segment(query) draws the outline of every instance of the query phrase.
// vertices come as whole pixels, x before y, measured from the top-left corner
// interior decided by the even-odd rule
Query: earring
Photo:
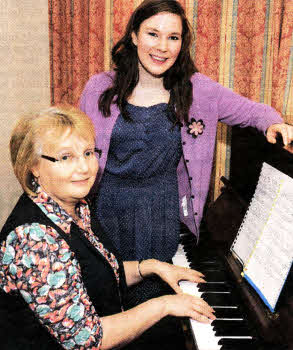
[[[32,178],[31,185],[32,183],[32,188],[33,192],[36,192],[39,186],[39,184],[37,178],[33,176]]]

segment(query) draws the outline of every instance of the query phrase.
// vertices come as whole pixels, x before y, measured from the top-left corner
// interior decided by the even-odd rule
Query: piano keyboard
[[[208,304],[214,308],[217,319],[210,324],[204,324],[190,319],[192,333],[198,350],[254,350],[258,349],[258,343],[254,335],[254,331],[250,329],[249,324],[240,306],[240,303],[235,296],[232,285],[229,281],[229,277],[225,273],[222,263],[219,258],[211,257],[205,257],[197,261],[196,265],[193,264],[192,249],[188,250],[188,245],[195,247],[194,239],[189,235],[182,237],[183,243],[179,247],[173,259],[174,265],[193,268],[203,273],[207,282],[198,284],[187,281],[180,282],[180,286],[184,292],[193,295],[203,298]]]

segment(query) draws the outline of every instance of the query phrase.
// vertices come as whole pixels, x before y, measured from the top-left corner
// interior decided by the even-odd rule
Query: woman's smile
[[[150,56],[155,63],[161,64],[166,62],[167,58],[161,57],[154,55],[150,54]]]
[[[87,179],[73,180],[72,179],[72,183],[76,185],[87,185],[89,180],[89,178],[85,178]]]

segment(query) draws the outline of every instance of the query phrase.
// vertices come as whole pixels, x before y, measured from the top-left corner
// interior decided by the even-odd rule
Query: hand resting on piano
[[[283,145],[285,149],[291,153],[293,153],[293,126],[289,124],[285,123],[282,123],[278,124],[273,124],[267,129],[266,133],[266,137],[267,141],[274,144],[278,142],[280,138]]]
[[[173,295],[167,295],[159,297],[165,305],[165,310],[166,314],[178,317],[188,317],[202,323],[210,323],[217,318],[214,315],[214,309],[207,304],[202,298],[184,293],[179,285],[179,281],[187,281],[195,283],[205,283],[204,276],[203,274],[195,270],[189,268],[177,266],[153,259],[144,260],[138,265],[142,276],[145,277],[153,273],[157,275],[171,286],[177,294]]]
[[[156,269],[156,273],[159,277],[170,285],[174,290],[177,294],[181,294],[182,290],[179,285],[179,282],[183,280],[187,280],[192,282],[197,283],[205,282],[204,275],[200,272],[195,270],[188,267],[175,266],[164,262],[158,261],[155,268]],[[144,260],[143,263],[147,263]]]

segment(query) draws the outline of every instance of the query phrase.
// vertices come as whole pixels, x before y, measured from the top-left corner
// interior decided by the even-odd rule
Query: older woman
[[[140,262],[132,261],[122,263],[117,257],[116,253],[96,224],[91,225],[90,212],[86,197],[95,180],[98,169],[97,149],[95,149],[95,132],[91,120],[80,111],[72,107],[52,107],[37,114],[21,118],[13,131],[10,143],[11,159],[16,176],[25,192],[20,198],[0,233],[0,263],[1,349],[58,349],[62,347],[66,349],[107,349],[128,344],[166,316],[187,316],[206,323],[214,319],[213,310],[201,299],[180,293],[177,281],[185,279],[197,282],[203,281],[203,275],[196,271],[177,267],[152,259]],[[123,311],[123,299],[128,287],[153,274],[158,275],[174,289],[178,294],[165,295],[148,301],[128,311]],[[176,337],[170,340],[170,344],[178,344]]]

